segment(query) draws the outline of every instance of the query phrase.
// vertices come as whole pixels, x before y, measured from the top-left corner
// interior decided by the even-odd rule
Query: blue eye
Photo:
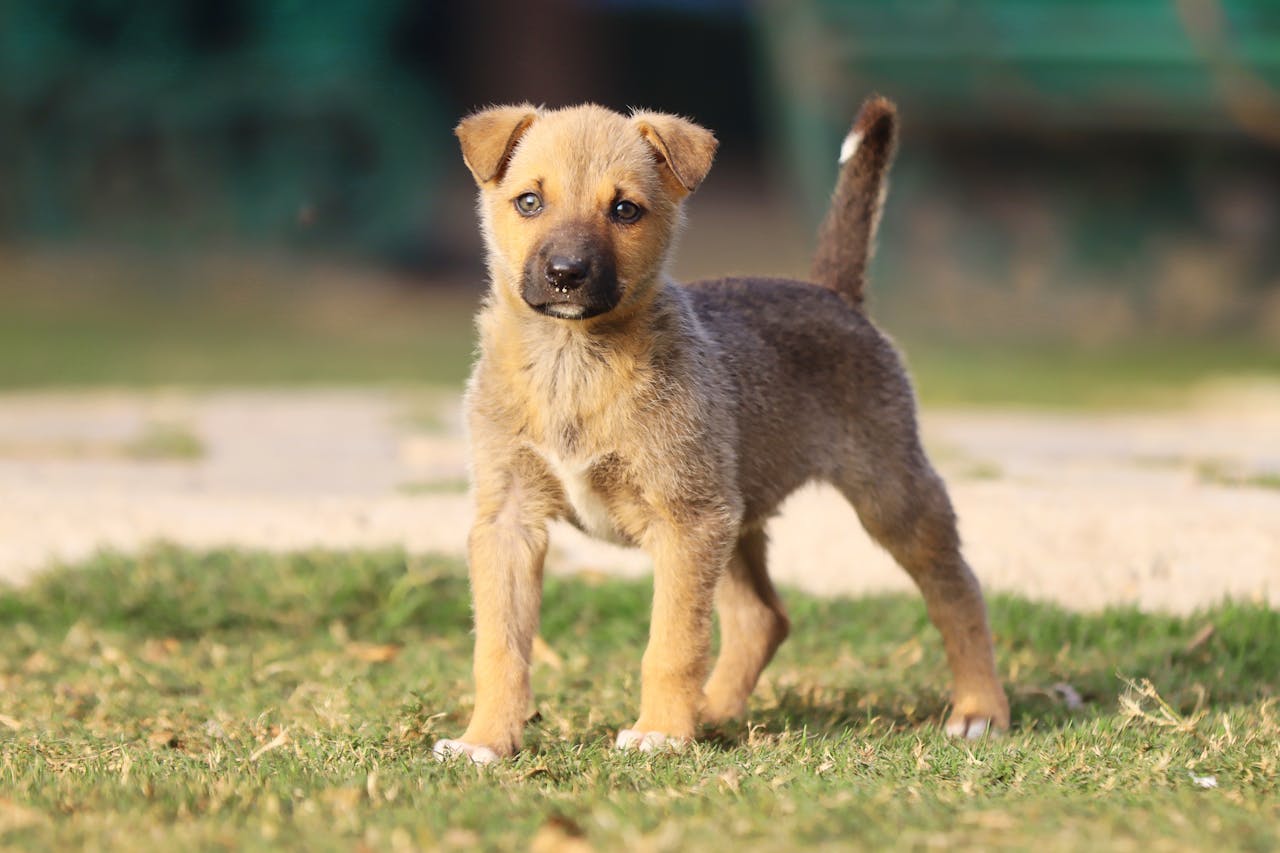
[[[541,197],[536,193],[532,192],[528,192],[520,195],[514,200],[514,204],[518,212],[522,215],[528,217],[538,214],[543,209],[543,203]]]
[[[611,209],[611,215],[614,220],[621,223],[628,224],[633,223],[641,217],[644,211],[640,206],[635,203],[628,200],[622,200],[615,203]]]

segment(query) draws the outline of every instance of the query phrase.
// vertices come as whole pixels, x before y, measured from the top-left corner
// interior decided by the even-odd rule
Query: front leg
[[[472,719],[461,739],[437,741],[433,751],[441,759],[461,752],[477,763],[488,763],[514,754],[521,746],[523,729],[532,700],[530,681],[531,645],[538,628],[542,591],[543,564],[547,546],[547,502],[535,479],[516,470],[485,479],[477,477],[477,517],[469,537],[468,552],[475,625],[474,675],[476,696]]]
[[[728,513],[718,512],[661,524],[645,540],[654,560],[654,594],[649,643],[642,659],[641,715],[633,726],[620,732],[616,744],[619,749],[636,748],[646,752],[664,745],[678,745],[692,739],[700,717],[711,637],[711,617],[716,584],[730,556],[737,528]]]

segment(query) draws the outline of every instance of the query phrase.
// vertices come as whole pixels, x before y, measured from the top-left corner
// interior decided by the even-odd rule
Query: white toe
[[[951,736],[969,739],[979,739],[988,733],[990,729],[990,720],[986,718],[962,719],[950,721],[946,726],[946,733]]]
[[[468,756],[474,764],[483,765],[496,762],[499,757],[492,749],[481,745],[470,744],[460,740],[442,739],[433,745],[433,754],[437,760],[443,761],[460,754]]]
[[[636,749],[642,752],[652,752],[659,748],[667,745],[668,740],[665,735],[659,732],[642,732],[637,730],[625,729],[619,732],[615,744],[616,748],[621,750]]]
[[[622,750],[635,749],[641,752],[670,751],[680,751],[691,742],[686,738],[674,738],[657,731],[646,732],[638,730],[624,729],[619,732],[615,744],[616,748]]]

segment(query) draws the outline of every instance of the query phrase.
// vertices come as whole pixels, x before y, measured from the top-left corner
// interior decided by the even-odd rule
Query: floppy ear
[[[641,134],[657,153],[659,159],[667,165],[676,180],[686,193],[694,191],[706,176],[711,166],[718,143],[711,132],[687,120],[672,115],[648,112],[635,112],[632,117]]]
[[[527,104],[493,107],[470,115],[462,120],[455,129],[455,134],[459,139],[464,161],[478,183],[482,184],[501,179],[515,145],[537,116],[536,108]]]

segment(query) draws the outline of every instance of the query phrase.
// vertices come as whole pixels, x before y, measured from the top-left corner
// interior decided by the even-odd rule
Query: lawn
[[[470,700],[467,589],[458,561],[393,553],[196,553],[160,547],[136,557],[107,555],[47,573],[25,588],[0,591],[0,847],[162,849],[287,847],[312,850],[445,848],[638,849],[956,846],[1073,849],[1101,846],[1152,849],[1274,849],[1280,841],[1280,613],[1249,604],[1225,604],[1184,619],[1120,609],[1085,615],[1009,597],[991,602],[1001,668],[1009,680],[1015,728],[1007,737],[974,743],[952,743],[937,731],[946,709],[940,644],[914,597],[819,599],[787,592],[796,631],[768,672],[744,722],[706,733],[706,740],[678,755],[617,754],[607,747],[616,727],[633,721],[649,584],[591,578],[549,580],[535,670],[538,709],[520,758],[486,770],[430,758],[433,740],[461,732]]]
[[[450,288],[432,288],[369,269],[329,266],[289,259],[186,259],[170,267],[156,260],[37,255],[0,266],[0,389],[46,388],[356,384],[461,385],[475,350],[472,317],[482,290],[481,278]],[[909,327],[889,327],[902,345],[924,403],[939,405],[1007,405],[1068,408],[1176,404],[1198,383],[1222,377],[1249,376],[1280,378],[1280,347],[1257,338],[1138,338],[1087,348],[1062,340],[976,339],[943,340]]]
[[[84,258],[36,255],[23,262],[0,265],[0,389],[101,387],[218,386],[379,383],[460,384],[467,374],[474,342],[472,316],[481,292],[479,287],[424,288],[422,283],[359,267],[328,265],[288,258],[180,258],[166,263],[153,259],[122,258],[109,254]]]

